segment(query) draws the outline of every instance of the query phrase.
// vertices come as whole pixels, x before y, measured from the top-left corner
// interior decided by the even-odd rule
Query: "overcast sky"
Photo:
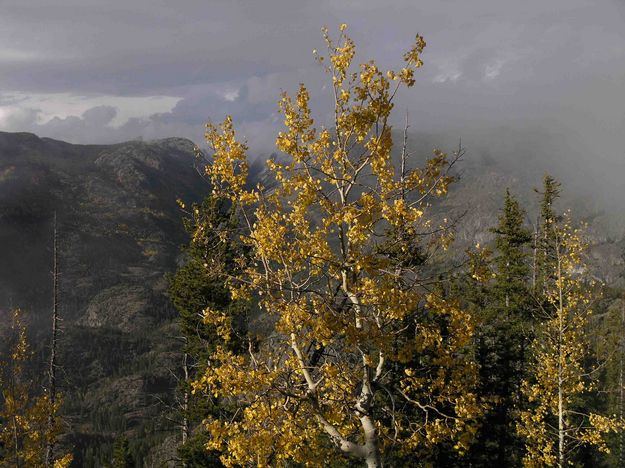
[[[410,112],[412,128],[425,131],[457,129],[460,133],[493,126],[540,127],[564,134],[582,135],[589,147],[608,140],[595,157],[623,166],[624,145],[620,144],[625,128],[625,0],[309,0],[54,0],[0,0],[0,131],[28,131],[73,142],[106,143],[141,137],[148,139],[180,135],[201,143],[204,123],[231,114],[253,148],[268,152],[279,123],[275,105],[281,90],[294,91],[302,80],[310,86],[319,116],[328,111],[329,98],[322,71],[313,59],[312,50],[323,46],[320,29],[325,24],[335,33],[344,21],[357,44],[360,62],[374,57],[383,65],[396,67],[418,31],[428,43],[416,86],[400,96],[396,110]]]

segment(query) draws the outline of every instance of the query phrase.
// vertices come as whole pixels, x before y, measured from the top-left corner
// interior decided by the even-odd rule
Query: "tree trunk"
[[[58,242],[57,235],[57,216],[55,211],[54,216],[53,239],[53,299],[52,322],[51,351],[50,349],[48,395],[49,403],[47,426],[47,442],[45,460],[45,466],[50,468],[53,464],[54,438],[53,436],[55,421],[56,390],[57,344],[58,322],[59,288]]]
[[[16,468],[21,468],[20,456],[19,449],[20,448],[19,439],[16,416],[13,416],[12,420],[13,424],[14,451],[15,459],[15,464]]]
[[[565,468],[565,414],[563,388],[563,354],[565,318],[562,279],[562,265],[560,255],[560,247],[558,239],[556,239],[556,252],[558,288],[558,309],[557,311],[559,320],[558,341],[558,468]]]
[[[374,453],[372,453],[366,457],[366,463],[368,468],[379,468],[381,467],[381,463],[379,454],[377,451]]]
[[[377,468],[381,467],[381,460],[377,432],[374,422],[370,414],[371,406],[373,402],[374,394],[372,388],[372,370],[367,361],[365,353],[362,354],[363,363],[363,377],[361,393],[355,407],[358,413],[364,435],[364,458],[368,468]]]
[[[558,468],[564,468],[565,464],[565,460],[564,451],[565,447],[564,442],[564,429],[564,410],[563,406],[562,383],[559,375],[558,402]],[[559,374],[561,371],[559,368]]]
[[[625,412],[624,402],[625,404],[625,388],[622,388],[625,384],[623,380],[623,361],[625,350],[625,297],[621,301],[621,331],[619,355],[619,372],[618,376],[619,394],[619,416],[622,420]],[[621,431],[619,434],[618,452],[619,466],[625,466],[625,432]]]
[[[362,426],[364,430],[365,440],[365,460],[368,468],[377,468],[381,467],[381,458],[379,448],[377,433],[372,420],[369,416],[360,417]]]
[[[532,290],[535,295],[536,291],[537,265],[538,229],[539,218],[537,218],[533,236],[533,247],[532,252],[533,250],[532,261]]]
[[[182,441],[182,445],[186,444],[188,440],[189,434],[188,409],[189,409],[189,392],[188,388],[189,382],[188,355],[185,351],[183,358],[184,385],[184,389],[182,407],[183,416],[181,429]],[[182,461],[182,466],[186,468],[186,463]]]

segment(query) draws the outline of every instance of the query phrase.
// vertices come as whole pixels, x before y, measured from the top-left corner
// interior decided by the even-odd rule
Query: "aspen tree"
[[[13,319],[10,332],[12,343],[9,359],[0,363],[2,370],[1,382],[2,394],[2,405],[0,409],[0,461],[2,465],[29,468],[47,466],[46,452],[49,440],[54,440],[58,435],[58,425],[48,427],[48,418],[51,406],[47,395],[39,396],[32,396],[32,383],[26,376],[25,368],[29,361],[31,355],[26,335],[26,328],[21,319],[21,312],[17,309],[13,315]],[[73,457],[68,454],[59,459],[53,460],[50,465],[56,468],[69,467]],[[52,409],[55,414],[58,408],[58,403]]]
[[[372,61],[362,64],[357,72],[351,69],[356,47],[343,26],[337,43],[323,30],[329,55],[316,57],[332,79],[329,87],[335,104],[333,130],[316,125],[311,116],[309,90],[302,84],[294,98],[284,92],[280,104],[286,129],[278,134],[275,144],[283,156],[266,162],[275,182],[270,189],[248,187],[247,146],[238,141],[230,116],[219,126],[208,124],[206,137],[215,155],[206,170],[217,196],[227,197],[240,215],[241,227],[236,235],[223,230],[221,237],[239,239],[250,252],[240,260],[240,272],[229,277],[227,284],[234,299],[245,299],[258,304],[271,325],[270,331],[251,340],[247,353],[237,354],[221,346],[210,356],[210,364],[194,384],[195,392],[203,392],[228,401],[239,409],[228,419],[208,418],[205,425],[212,436],[206,448],[222,451],[221,462],[227,466],[243,465],[272,466],[290,463],[321,467],[343,455],[376,468],[391,457],[409,454],[411,464],[425,463],[436,444],[453,439],[456,451],[464,453],[473,437],[482,407],[474,391],[478,371],[471,350],[473,318],[452,298],[442,296],[425,287],[424,250],[448,244],[449,239],[425,216],[431,199],[445,195],[452,180],[448,170],[456,159],[438,150],[424,168],[405,168],[398,174],[390,159],[393,142],[389,120],[397,88],[413,86],[425,43],[421,35],[404,57],[405,67],[384,72]],[[203,317],[227,342],[231,320],[223,311],[207,308]]]
[[[594,389],[594,373],[585,367],[589,347],[586,332],[591,310],[592,296],[589,292],[589,282],[584,276],[586,270],[582,257],[585,247],[578,230],[572,227],[569,214],[561,219],[549,218],[543,229],[550,230],[542,237],[549,240],[549,248],[542,264],[546,267],[543,273],[540,318],[542,323],[538,326],[533,344],[533,359],[530,376],[523,382],[523,391],[530,405],[521,411],[517,427],[520,436],[524,437],[526,451],[524,462],[525,466],[567,466],[573,461],[575,451],[583,444],[595,446],[601,451],[609,451],[604,438],[608,433],[623,429],[623,422],[620,418],[587,412],[580,404],[580,397]]]

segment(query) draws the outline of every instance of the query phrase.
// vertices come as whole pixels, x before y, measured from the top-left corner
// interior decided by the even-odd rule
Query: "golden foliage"
[[[276,145],[284,156],[266,162],[275,182],[271,189],[247,188],[246,146],[237,141],[230,116],[219,126],[208,124],[206,137],[214,152],[213,162],[205,168],[216,196],[229,199],[240,212],[242,228],[237,240],[245,245],[250,256],[240,259],[241,273],[227,279],[233,298],[255,300],[274,325],[271,334],[251,340],[248,355],[238,355],[218,347],[205,373],[194,382],[194,391],[229,400],[240,409],[230,420],[209,419],[205,424],[212,436],[208,449],[223,450],[221,460],[226,466],[245,465],[270,466],[287,461],[318,467],[336,459],[337,450],[378,467],[382,454],[389,451],[419,453],[444,440],[455,439],[458,452],[465,451],[475,431],[475,419],[483,410],[473,390],[478,372],[470,351],[473,319],[451,299],[425,291],[418,253],[448,241],[448,236],[427,236],[435,230],[425,215],[431,197],[444,196],[453,179],[447,171],[451,163],[445,153],[437,151],[424,168],[409,168],[399,174],[392,161],[393,142],[389,120],[398,87],[415,85],[414,70],[420,67],[425,40],[418,35],[401,70],[382,72],[372,60],[351,71],[356,48],[342,24],[337,44],[323,31],[329,56],[314,55],[331,77],[335,106],[333,130],[317,128],[311,115],[309,91],[301,84],[295,98],[283,93],[279,104],[286,129],[277,135]],[[204,310],[204,317],[227,339],[224,317],[218,311]]]
[[[2,406],[0,406],[0,446],[3,450],[0,454],[0,461],[3,465],[26,466],[35,468],[45,466],[45,453],[48,442],[57,438],[59,434],[58,422],[50,429],[48,425],[48,415],[57,413],[60,403],[57,401],[52,409],[46,394],[38,396],[32,396],[32,385],[25,375],[25,367],[31,355],[27,341],[26,328],[21,320],[21,314],[20,310],[14,310],[10,333],[13,341],[9,358],[5,361],[0,362],[1,373],[0,382],[2,389]],[[72,455],[68,454],[53,462],[56,468],[65,468],[69,466],[72,460]]]
[[[554,270],[546,273],[552,279],[546,283],[543,293],[542,320],[533,344],[532,378],[523,381],[522,390],[530,405],[521,411],[517,431],[526,440],[525,466],[566,466],[570,460],[572,452],[581,444],[595,445],[600,451],[609,451],[604,438],[607,433],[625,429],[624,420],[585,412],[579,406],[580,398],[594,388],[593,372],[585,368],[589,346],[585,333],[591,312],[592,282],[583,276],[586,271],[582,258],[585,247],[578,230],[572,227],[569,215],[562,220],[549,222],[546,228],[551,230],[554,245],[550,264]]]

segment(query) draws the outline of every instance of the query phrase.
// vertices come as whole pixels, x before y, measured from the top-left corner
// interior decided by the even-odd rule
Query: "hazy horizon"
[[[272,153],[275,135],[281,124],[276,103],[281,90],[293,93],[301,81],[312,91],[314,113],[321,122],[327,119],[331,101],[322,69],[313,59],[312,49],[324,49],[320,28],[325,25],[336,36],[339,23],[346,22],[358,48],[356,63],[374,58],[384,67],[397,67],[417,32],[428,42],[415,87],[398,95],[394,120],[399,126],[408,110],[412,132],[440,133],[463,139],[469,151],[490,146],[484,139],[507,127],[531,140],[536,130],[557,144],[536,156],[536,165],[544,158],[557,162],[565,179],[596,182],[593,189],[610,199],[625,189],[625,153],[621,138],[625,123],[625,2],[580,0],[532,1],[518,3],[481,0],[469,3],[456,0],[420,2],[333,1],[307,2],[273,0],[262,2],[185,1],[174,4],[164,1],[107,2],[62,0],[58,2],[6,0],[0,20],[0,130],[28,132],[76,143],[109,143],[141,138],[186,137],[201,145],[205,123],[232,115],[241,136],[248,141],[253,155]],[[497,159],[498,148],[493,144],[489,151]]]

